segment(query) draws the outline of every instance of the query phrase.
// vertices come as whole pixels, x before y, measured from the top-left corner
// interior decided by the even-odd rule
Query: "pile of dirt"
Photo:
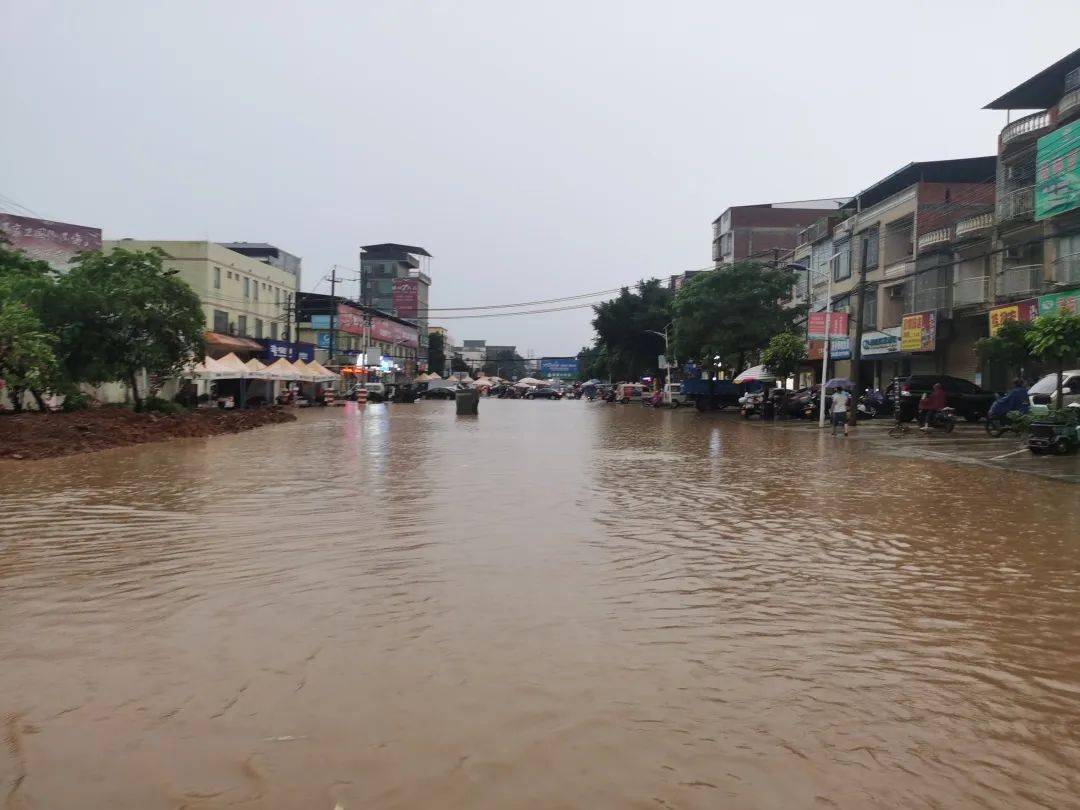
[[[102,407],[90,410],[68,413],[45,413],[35,412],[0,415],[0,458],[39,459],[77,454],[117,447],[185,437],[203,437],[244,431],[268,424],[296,421],[295,414],[277,407],[234,411],[203,409],[181,414],[136,413],[123,407]]]

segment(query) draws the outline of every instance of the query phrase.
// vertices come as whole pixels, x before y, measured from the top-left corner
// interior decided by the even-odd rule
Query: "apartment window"
[[[864,329],[877,329],[877,288],[869,288],[864,292],[863,311]]]
[[[834,281],[839,282],[847,279],[851,277],[851,265],[850,242],[846,242],[838,244],[835,251],[839,254],[834,261]]]
[[[254,322],[255,326],[255,338],[260,339],[263,337],[263,320],[256,318]]]
[[[275,322],[270,322],[270,340],[278,340],[278,324]]]
[[[280,302],[280,288],[274,287],[274,304],[279,306]]]
[[[237,321],[237,332],[240,336],[245,337],[247,336],[247,316],[238,316]]]
[[[213,270],[213,289],[221,289],[221,268],[215,267]]]
[[[229,320],[227,312],[219,310],[213,310],[213,331],[217,333],[224,334],[228,334],[228,328]]]
[[[873,230],[865,232],[862,236],[862,257],[863,267],[869,271],[878,267],[879,263],[879,230],[875,227]]]
[[[246,277],[243,280],[243,297],[246,299],[250,298],[250,279]]]
[[[260,286],[258,280],[254,284],[254,301],[260,301],[260,293],[259,295]]]

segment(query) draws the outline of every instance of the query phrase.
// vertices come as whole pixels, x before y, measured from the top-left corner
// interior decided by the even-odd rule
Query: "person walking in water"
[[[847,411],[850,398],[850,394],[842,388],[836,388],[831,396],[831,434],[835,437],[838,426],[843,425],[843,435],[848,436]]]

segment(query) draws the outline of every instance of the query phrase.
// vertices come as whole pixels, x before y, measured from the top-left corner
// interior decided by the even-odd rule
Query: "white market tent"
[[[267,369],[267,367],[256,358],[250,358],[244,365],[248,371],[247,376],[252,379],[271,380],[275,379],[273,375]]]
[[[329,371],[317,361],[313,361],[307,364],[307,369],[315,374],[316,381],[321,382],[327,382],[339,379],[340,375]]]
[[[223,365],[217,360],[207,356],[203,361],[195,364],[183,374],[194,379],[203,380],[222,379],[230,376],[231,370]]]
[[[280,358],[266,368],[267,371],[272,374],[273,379],[284,381],[302,381],[309,378],[300,373],[289,361],[284,358]]]
[[[535,378],[529,377],[525,377],[516,382],[516,387],[529,386],[533,386],[542,385],[543,381]]]

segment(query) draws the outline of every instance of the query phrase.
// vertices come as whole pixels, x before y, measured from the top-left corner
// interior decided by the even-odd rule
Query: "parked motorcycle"
[[[857,409],[860,417],[871,419],[889,412],[888,401],[883,392],[877,389],[872,389],[868,388],[860,398],[857,403]]]
[[[762,405],[764,401],[764,396],[763,392],[748,392],[739,398],[740,412],[744,419],[749,419],[752,415],[761,413]]]

